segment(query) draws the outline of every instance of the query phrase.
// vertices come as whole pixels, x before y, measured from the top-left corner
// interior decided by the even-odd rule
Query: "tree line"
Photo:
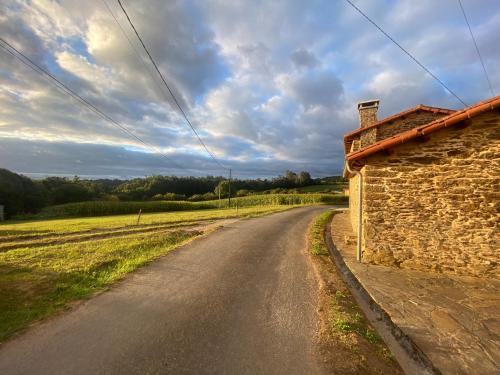
[[[229,192],[229,186],[226,178],[219,176],[191,177],[165,176],[153,176],[129,180],[107,179],[88,180],[77,178],[48,177],[40,180],[34,180],[5,169],[0,169],[0,205],[4,206],[6,217],[27,213],[36,213],[45,206],[92,200],[136,201],[155,199],[162,200],[205,200],[217,198],[220,191],[221,197],[226,197]],[[321,183],[320,179],[313,180],[308,172],[304,171],[297,174],[288,170],[284,175],[271,179],[236,179],[231,181],[231,189],[232,195],[245,195],[251,192],[261,192],[276,189],[291,189]],[[342,180],[342,177],[330,177],[335,179]]]

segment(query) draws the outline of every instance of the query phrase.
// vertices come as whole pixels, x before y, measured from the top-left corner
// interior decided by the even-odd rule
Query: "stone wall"
[[[374,143],[377,141],[377,128],[369,128],[371,129],[367,129],[361,133],[360,138],[360,147],[362,148]]]
[[[420,111],[410,114],[373,128],[367,129],[357,136],[353,143],[358,141],[357,147],[351,150],[351,152],[374,143],[415,127],[429,123],[439,118],[446,116],[446,114],[423,111]],[[364,121],[370,125],[376,122],[370,122],[371,117],[362,113],[369,110],[364,110],[360,112],[360,121]],[[365,124],[362,128],[367,126]]]
[[[500,260],[499,239],[500,205],[500,113],[491,112],[472,118],[472,124],[464,128],[456,126],[431,134],[426,142],[415,141],[393,148],[390,155],[377,154],[366,160],[363,196],[363,237],[364,261],[409,268],[478,276],[500,277],[498,264]],[[350,200],[356,196],[355,192],[350,190]]]
[[[353,230],[356,234],[358,229],[359,205],[359,176],[355,175],[349,179],[349,207],[350,219]]]
[[[377,116],[378,106],[374,106],[372,107],[359,109],[359,117],[360,127],[363,128],[371,125],[377,122]]]
[[[390,137],[397,134],[431,122],[437,119],[448,115],[445,114],[429,112],[427,111],[419,111],[396,119],[388,123],[382,125],[378,127],[376,137],[376,142]]]

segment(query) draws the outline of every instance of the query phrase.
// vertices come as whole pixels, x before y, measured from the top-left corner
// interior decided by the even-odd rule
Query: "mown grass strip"
[[[17,249],[0,254],[0,340],[3,340],[32,322],[49,315],[67,306],[70,301],[86,297],[114,282],[130,272],[201,234],[199,231],[177,231],[172,233],[144,234],[122,238],[43,247],[34,249],[28,248]]]
[[[282,206],[260,206],[246,207],[237,209],[224,209],[170,212],[160,213],[149,213],[141,215],[140,226],[136,226],[137,220],[137,214],[120,215],[101,217],[68,218],[60,219],[41,219],[25,221],[16,221],[12,220],[0,224],[0,235],[6,241],[11,241],[17,237],[21,238],[31,236],[44,235],[73,232],[98,230],[124,228],[134,228],[147,225],[162,225],[180,223],[187,223],[206,220],[232,218],[241,217],[239,218],[251,217],[285,210],[295,206]]]

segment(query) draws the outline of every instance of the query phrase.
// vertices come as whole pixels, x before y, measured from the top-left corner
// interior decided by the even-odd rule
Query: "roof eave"
[[[459,123],[478,115],[500,107],[500,95],[487,101],[481,102],[460,111],[457,111],[445,117],[432,122],[396,135],[368,146],[364,148],[350,153],[346,155],[346,162],[360,161],[362,159],[384,150],[391,148],[417,138]]]

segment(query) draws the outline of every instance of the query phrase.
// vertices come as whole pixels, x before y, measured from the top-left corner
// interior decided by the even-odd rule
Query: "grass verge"
[[[310,228],[309,234],[310,250],[313,255],[329,255],[324,238],[326,225],[330,221],[334,214],[334,211],[328,211],[319,215],[313,222]]]
[[[401,369],[379,335],[367,320],[336,268],[330,259],[325,237],[326,228],[335,212],[327,211],[317,216],[310,225],[308,236],[309,248],[314,267],[317,274],[320,286],[319,301],[319,312],[321,324],[320,335],[320,345],[325,364],[332,373],[355,374],[403,374]]]

